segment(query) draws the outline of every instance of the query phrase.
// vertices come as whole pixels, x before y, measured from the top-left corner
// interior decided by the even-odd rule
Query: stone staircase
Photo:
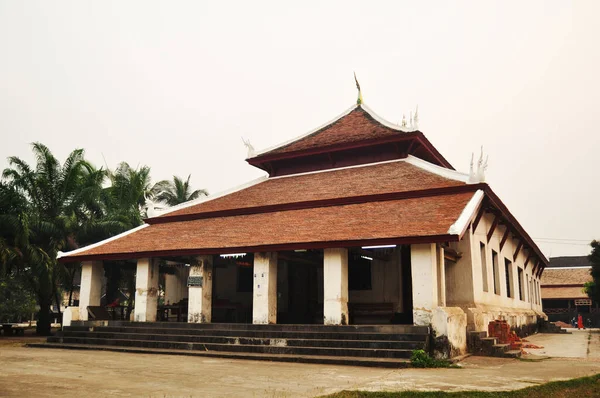
[[[498,343],[498,339],[495,337],[487,337],[487,332],[483,331],[479,332],[472,331],[468,333],[468,351],[474,355],[483,356],[489,356],[511,358],[520,358],[523,352],[519,349],[511,350],[510,344],[502,344]]]
[[[46,343],[34,344],[30,346],[50,348],[92,349],[116,351],[171,354],[294,362],[336,364],[385,367],[401,367],[410,365],[409,359],[414,349],[428,349],[429,327],[402,325],[358,325],[348,326],[222,324],[215,323],[207,324],[164,322],[151,323],[116,321],[84,322],[78,321],[49,338]]]

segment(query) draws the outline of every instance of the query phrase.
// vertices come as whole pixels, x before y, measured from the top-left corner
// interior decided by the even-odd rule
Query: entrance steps
[[[401,325],[364,325],[342,326],[307,325],[202,324],[166,322],[147,323],[118,321],[76,322],[48,339],[46,343],[33,345],[40,347],[109,350],[113,351],[153,353],[277,361],[334,364],[391,367],[407,366],[413,350],[427,348],[429,333],[428,327]]]
[[[469,352],[475,355],[484,356],[489,356],[509,358],[520,358],[522,353],[521,350],[510,350],[510,344],[499,344],[497,337],[487,337],[487,332],[478,332],[472,331],[468,333],[468,344]]]

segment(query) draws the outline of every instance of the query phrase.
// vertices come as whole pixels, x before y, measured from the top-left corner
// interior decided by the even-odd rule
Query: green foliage
[[[451,367],[452,364],[446,360],[439,360],[431,357],[423,350],[413,350],[411,357],[411,363],[413,367],[420,368],[440,368]]]
[[[600,303],[600,241],[593,240],[591,243],[592,250],[589,256],[589,259],[592,264],[591,273],[593,280],[592,282],[589,282],[584,285],[584,290],[590,299],[591,299]]]
[[[158,182],[153,188],[153,190],[156,195],[157,200],[164,202],[171,207],[197,198],[203,195],[208,195],[207,191],[203,189],[199,189],[192,192],[191,191],[190,181],[191,175],[188,175],[187,180],[185,181],[179,177],[173,175],[173,181],[165,180]]]
[[[59,162],[47,146],[33,142],[32,147],[36,165],[32,166],[18,157],[9,157],[9,167],[4,170],[0,182],[0,277],[19,274],[28,291],[33,293],[40,308],[37,325],[39,334],[50,334],[50,311],[52,303],[61,304],[63,289],[72,294],[73,278],[78,266],[67,267],[57,261],[58,251],[69,251],[105,239],[142,224],[148,200],[154,198],[160,185],[151,186],[150,169],[147,165],[134,170],[125,162],[119,164],[115,171],[97,169],[86,160],[82,149],[73,150],[63,163]],[[173,184],[175,194],[186,200],[192,199],[206,192],[201,190],[190,192],[189,177],[186,182],[176,178]],[[110,185],[104,186],[107,179]],[[126,272],[129,278],[132,272]]]
[[[35,298],[29,290],[26,282],[23,277],[15,274],[11,274],[4,277],[0,277],[0,322],[16,322],[30,319],[30,315],[35,312]]]

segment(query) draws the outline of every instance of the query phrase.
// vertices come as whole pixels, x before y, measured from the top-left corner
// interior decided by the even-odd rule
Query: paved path
[[[526,338],[531,343],[545,348],[539,349],[524,349],[528,352],[535,355],[554,357],[579,358],[595,358],[600,359],[600,329],[587,329],[581,330],[573,329],[569,329],[570,334],[537,334]]]
[[[13,342],[0,338],[0,397],[21,397],[82,396],[87,398],[111,396],[180,397],[302,397],[317,396],[345,389],[378,390],[430,390],[437,389],[449,391],[472,390],[499,390],[516,389],[550,381],[590,375],[600,373],[600,357],[557,359],[553,358],[537,362],[508,359],[471,357],[462,362],[464,369],[402,369],[396,370],[323,365],[276,363],[253,361],[91,351],[77,351],[20,347],[18,339]],[[581,333],[576,335],[551,335],[552,344],[562,344],[562,339],[572,339],[578,344],[587,339],[588,334]],[[539,335],[529,340],[546,339],[545,335]],[[592,336],[600,343],[600,333]]]

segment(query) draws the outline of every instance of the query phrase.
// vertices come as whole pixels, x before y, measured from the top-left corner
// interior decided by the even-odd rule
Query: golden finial
[[[356,84],[356,85],[358,92],[357,105],[361,105],[363,102],[363,100],[360,86],[358,81],[356,77],[356,73],[354,71],[354,76]]]

